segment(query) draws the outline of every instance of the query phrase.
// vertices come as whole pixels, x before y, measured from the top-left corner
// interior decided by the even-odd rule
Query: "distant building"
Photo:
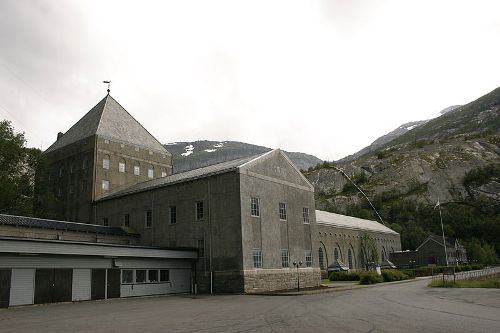
[[[398,251],[390,254],[390,260],[398,267],[403,268],[432,265],[446,265],[445,247],[443,244],[443,236],[429,235],[415,251]],[[455,238],[446,237],[446,250],[448,262],[449,265],[454,265],[466,263],[468,262],[466,250],[459,240]]]

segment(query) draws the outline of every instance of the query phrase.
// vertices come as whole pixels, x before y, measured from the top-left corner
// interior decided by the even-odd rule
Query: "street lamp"
[[[299,268],[302,264],[302,261],[299,261],[298,263],[295,261],[293,261],[294,268],[295,266],[297,270],[297,291],[300,292],[300,283],[299,272]]]

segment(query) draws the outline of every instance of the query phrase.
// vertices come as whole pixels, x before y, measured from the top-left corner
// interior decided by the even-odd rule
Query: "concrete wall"
[[[322,248],[324,260],[324,269],[334,261],[334,249],[337,248],[339,254],[339,258],[345,265],[349,265],[348,258],[348,250],[351,249],[353,262],[352,270],[363,270],[365,267],[361,249],[362,237],[366,234],[375,241],[377,248],[379,259],[381,261],[383,251],[386,258],[389,259],[389,253],[397,251],[401,251],[401,247],[400,236],[395,234],[390,234],[372,231],[341,228],[327,224],[318,224],[319,247],[315,251],[316,256],[318,256],[319,248]]]
[[[241,217],[243,241],[243,262],[245,281],[245,292],[253,292],[267,290],[287,289],[296,286],[296,272],[293,267],[292,261],[303,261],[303,266],[300,270],[304,286],[316,286],[320,284],[319,263],[314,250],[318,247],[316,232],[315,207],[313,190],[310,186],[280,153],[276,152],[268,155],[261,161],[242,170],[240,175],[241,197]],[[253,253],[254,248],[262,250],[262,268],[254,268]],[[260,217],[251,216],[251,197],[259,199]],[[286,222],[279,219],[279,202],[286,204],[287,216]],[[281,254],[282,249],[288,249],[289,257],[289,268],[283,268]],[[311,268],[306,268],[305,257],[305,250],[311,250],[313,260]],[[309,208],[309,224],[304,224],[303,217],[303,208]]]

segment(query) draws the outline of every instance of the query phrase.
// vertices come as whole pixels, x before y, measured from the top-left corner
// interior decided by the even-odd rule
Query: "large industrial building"
[[[315,210],[314,188],[279,148],[264,154],[217,164],[176,174],[170,153],[119,104],[109,94],[65,133],[59,133],[57,141],[45,151],[50,167],[49,183],[65,221],[53,221],[21,217],[0,216],[0,280],[7,281],[0,292],[0,303],[4,306],[55,301],[135,296],[179,292],[228,292],[247,293],[294,288],[299,275],[301,286],[314,287],[320,285],[321,271],[326,271],[330,260],[343,260],[351,270],[363,269],[363,252],[359,244],[362,237],[372,237],[382,257],[401,248],[398,234],[378,223]],[[64,297],[48,286],[52,281],[63,281]],[[18,295],[21,289],[26,291],[31,282],[31,293]],[[293,263],[299,265],[298,275]]]

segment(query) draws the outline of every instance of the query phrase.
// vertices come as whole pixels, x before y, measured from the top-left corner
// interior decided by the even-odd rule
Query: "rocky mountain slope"
[[[409,122],[401,125],[397,128],[390,132],[380,137],[368,146],[355,153],[344,158],[339,161],[351,161],[355,159],[368,153],[373,152],[378,150],[391,141],[413,129],[426,123],[432,119],[428,119],[426,120],[421,120]],[[461,105],[455,105],[446,108],[439,112],[438,116],[442,115],[461,107]]]
[[[419,125],[374,148],[366,149],[367,153],[350,160],[339,161],[335,166],[342,169],[371,199],[385,222],[401,233],[404,248],[412,249],[431,232],[440,233],[439,213],[433,209],[439,199],[443,215],[446,234],[470,240],[473,236],[494,245],[499,253],[500,246],[500,87],[479,99]],[[317,208],[372,219],[377,218],[366,201],[349,181],[328,162],[307,171],[306,176],[316,186]]]
[[[202,167],[209,165],[231,160],[237,159],[264,153],[271,150],[270,148],[250,144],[241,142],[231,141],[215,141],[201,140],[203,141],[185,142],[177,142],[164,145],[167,150],[173,154],[174,172],[181,172]],[[300,169],[307,169],[323,161],[314,156],[298,152],[285,152],[288,156],[295,164]]]

